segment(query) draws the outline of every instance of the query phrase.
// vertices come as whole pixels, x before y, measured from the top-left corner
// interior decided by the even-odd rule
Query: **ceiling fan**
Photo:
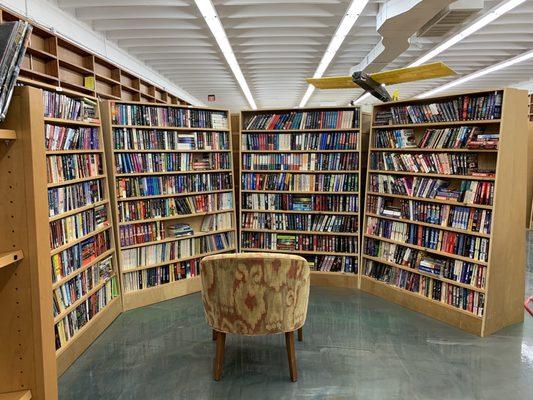
[[[381,101],[387,102],[393,100],[385,88],[386,85],[390,85],[409,82],[438,78],[456,75],[455,71],[442,62],[436,62],[428,64],[412,67],[391,70],[368,74],[362,71],[355,72],[350,76],[339,76],[316,78],[306,78],[307,82],[319,89],[332,89],[361,88],[368,92]]]

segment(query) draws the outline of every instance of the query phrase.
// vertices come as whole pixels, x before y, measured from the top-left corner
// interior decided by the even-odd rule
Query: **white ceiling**
[[[210,105],[227,107],[235,111],[250,107],[193,0],[56,0],[59,6],[107,37],[199,99],[207,103],[207,94],[215,94],[218,100]],[[350,2],[342,0],[213,0],[215,6],[241,68],[259,108],[282,107],[297,107],[307,88],[305,78],[312,76]],[[533,48],[533,0],[528,1],[447,50],[434,60],[444,61],[462,75],[469,74]],[[371,0],[334,58],[325,75],[346,75],[351,67],[361,62],[368,53],[381,39],[376,30],[376,15],[383,0]],[[499,87],[529,81],[533,78],[533,59],[470,82],[453,90]],[[406,66],[443,41],[444,37],[434,38],[413,38],[409,48],[387,68],[397,68]],[[310,100],[308,106],[345,104],[361,92],[356,90],[316,90]],[[456,78],[446,78],[399,86],[401,97],[409,97],[439,86]],[[501,1],[485,0],[483,10],[470,18],[476,18]]]

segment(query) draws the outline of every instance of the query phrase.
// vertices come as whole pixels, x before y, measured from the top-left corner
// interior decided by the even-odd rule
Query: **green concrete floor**
[[[124,313],[106,330],[59,380],[60,400],[193,399],[380,399],[506,399],[533,399],[533,318],[526,315],[525,323],[507,328],[487,338],[479,338],[375,297],[355,290],[312,287],[307,323],[304,328],[304,343],[296,343],[299,378],[298,383],[290,383],[283,335],[253,338],[228,335],[223,377],[219,383],[212,380],[212,365],[214,345],[204,319],[200,294],[195,294]],[[533,290],[533,273],[528,275],[528,293]]]

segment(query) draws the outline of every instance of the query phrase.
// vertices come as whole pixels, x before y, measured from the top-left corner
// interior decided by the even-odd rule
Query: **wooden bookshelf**
[[[28,21],[33,25],[33,29],[28,47],[21,68],[19,82],[25,82],[30,81],[35,84],[47,84],[64,89],[72,90],[102,99],[107,99],[155,102],[161,104],[170,104],[187,105],[188,103],[169,92],[164,88],[159,87],[144,79],[133,72],[122,68],[102,57],[60,36],[56,32],[45,27],[38,25],[33,21]],[[0,7],[0,22],[4,21],[29,20],[23,16]]]
[[[232,146],[229,114],[227,110],[183,107],[171,105],[163,106],[158,103],[142,103],[127,101],[101,101],[107,153],[108,174],[113,182],[110,188],[112,194],[115,223],[118,228],[116,242],[119,249],[124,310],[128,310],[196,292],[201,289],[198,262],[205,256],[236,251],[236,232],[233,165],[231,152]],[[122,124],[114,118],[116,107],[141,106],[146,107],[193,113],[200,111],[219,114],[227,119],[227,126],[202,128],[190,126],[177,126],[173,123],[151,126],[140,123]],[[151,246],[187,246],[192,242],[212,240],[224,234],[229,240],[224,246],[216,246],[216,250],[184,252],[176,257],[163,257],[155,261],[126,263],[126,255],[135,252],[148,252]],[[160,142],[148,146],[119,143],[134,132],[149,132],[158,140],[171,137],[185,142],[193,137],[203,137],[206,141],[206,146],[179,147],[177,142],[169,141],[166,146]],[[190,207],[191,212],[169,211],[166,207],[171,202],[190,201],[197,196],[207,196],[215,202],[210,208]],[[151,202],[162,205],[166,212],[155,215],[142,214],[128,218],[124,212],[142,202]],[[120,182],[139,183],[160,181],[159,189],[150,192],[132,191],[123,193]],[[226,218],[227,223],[212,230],[202,231],[202,225],[205,218],[220,218]],[[174,224],[187,224],[193,230],[192,235],[180,236],[167,232]],[[128,244],[123,237],[130,237],[133,229],[151,229],[152,234]],[[169,164],[160,168],[151,168],[152,172],[147,172],[147,166],[156,167],[154,160],[157,156],[162,160],[183,160],[173,166]],[[219,179],[221,183],[192,187],[187,184],[194,179],[199,182],[209,177]],[[209,166],[204,169],[195,167],[195,163],[207,159]],[[216,198],[228,200],[228,207],[219,208]],[[212,146],[207,144],[207,136],[220,141],[218,145]],[[133,160],[146,160],[140,169],[133,167]],[[176,182],[175,187],[169,191],[163,182]],[[221,157],[220,165],[215,165],[214,157]],[[119,169],[127,162],[131,162],[126,170]],[[148,89],[141,86],[142,93],[149,93]],[[121,232],[127,232],[121,238]],[[152,157],[151,165],[148,157]]]
[[[344,271],[344,265],[338,267],[340,271],[333,270],[325,271],[318,269],[312,271],[312,284],[319,285],[356,288],[357,284],[357,267],[359,263],[359,228],[354,231],[341,230],[334,232],[319,230],[283,229],[277,228],[273,221],[270,226],[260,223],[253,228],[245,219],[251,215],[255,218],[270,218],[272,222],[275,215],[285,218],[303,217],[314,221],[322,217],[355,218],[355,226],[360,227],[360,217],[358,208],[347,211],[318,210],[312,209],[293,210],[292,204],[280,209],[276,205],[273,209],[251,208],[247,207],[247,198],[254,199],[258,205],[261,195],[271,195],[279,200],[284,195],[323,197],[322,199],[331,199],[334,194],[339,201],[347,196],[356,196],[358,204],[360,200],[362,135],[361,122],[365,115],[356,107],[325,107],[323,108],[289,109],[274,109],[240,112],[240,179],[241,183],[239,216],[240,224],[240,249],[244,252],[265,252],[298,254],[308,259],[314,267],[315,257],[330,256],[337,260],[348,257],[352,260],[352,271]],[[295,176],[310,175],[326,177],[333,173],[357,175],[357,184],[352,190],[339,190],[332,192],[311,189],[299,190],[251,189],[244,186],[244,178],[250,173],[256,173],[263,177],[278,176],[282,173],[288,173]],[[353,121],[343,128],[336,128],[288,129],[246,129],[251,117],[276,113],[321,112],[339,112],[351,110],[356,121],[354,126]],[[347,240],[354,241],[357,250],[353,252],[310,250],[286,250],[274,248],[254,248],[246,244],[247,235],[253,234],[298,236],[303,235],[314,238],[334,241]],[[300,147],[287,143],[282,147],[277,143],[268,146],[262,141],[269,137],[273,139],[278,135],[290,141],[299,134],[308,134],[308,137],[318,138],[322,135],[346,134],[345,138],[355,138],[355,145],[344,148],[336,149],[332,146],[325,150],[320,149],[319,142]],[[350,167],[337,170],[329,169],[318,169],[314,166],[305,171],[304,157],[315,158],[321,157],[336,158],[357,159]],[[283,169],[259,169],[252,157],[268,157],[272,160],[282,156],[300,158],[300,164],[293,165],[291,170]],[[258,140],[252,148],[248,144],[251,139]]]
[[[121,302],[116,300],[120,297],[118,270],[118,263],[116,255],[113,230],[114,230],[106,170],[106,163],[100,113],[97,98],[79,92],[62,90],[57,92],[47,90],[42,92],[40,106],[43,114],[45,104],[43,98],[44,93],[54,93],[63,95],[78,102],[87,99],[95,104],[96,113],[93,119],[86,119],[81,116],[76,119],[49,117],[43,117],[44,125],[65,129],[83,129],[96,133],[97,143],[89,148],[84,147],[65,150],[56,148],[49,150],[43,147],[46,157],[51,161],[56,157],[96,157],[101,165],[101,170],[81,178],[47,181],[50,202],[52,194],[77,188],[89,195],[89,185],[98,187],[98,195],[92,200],[84,199],[79,206],[56,210],[52,213],[53,203],[50,204],[49,222],[53,233],[53,227],[75,218],[96,218],[97,213],[103,212],[104,220],[82,234],[71,238],[50,250],[51,257],[62,257],[73,251],[80,252],[94,240],[104,239],[106,246],[71,271],[64,274],[60,272],[52,284],[55,297],[59,298],[64,287],[68,293],[69,284],[77,279],[87,279],[90,274],[96,281],[91,280],[91,284],[71,299],[55,313],[54,322],[56,329],[60,329],[59,323],[67,329],[69,314],[73,313],[80,307],[84,307],[99,298],[105,298],[105,306],[98,310],[79,327],[77,332],[57,349],[58,374],[62,374],[71,364],[122,311]],[[108,272],[100,277],[100,270],[110,263]],[[104,324],[97,322],[105,320]]]
[[[525,240],[523,232],[515,227],[524,225],[526,217],[526,186],[518,183],[526,181],[527,161],[527,122],[522,118],[527,108],[527,92],[514,89],[503,89],[498,91],[472,92],[469,96],[486,96],[498,92],[502,95],[501,118],[497,115],[492,119],[429,123],[395,123],[385,124],[376,122],[394,107],[397,116],[403,106],[420,106],[454,100],[461,94],[425,99],[386,103],[374,106],[371,131],[361,255],[360,282],[361,289],[477,335],[486,336],[504,327],[524,320],[521,305],[524,296]],[[389,188],[394,179],[404,179],[405,183],[413,186],[413,178],[432,178],[442,180],[435,186],[443,188],[443,182],[450,184],[448,192],[458,193],[460,180],[482,188],[487,196],[490,187],[480,185],[493,185],[492,203],[476,204],[480,201],[457,201],[453,198],[418,197],[392,190],[384,190],[387,186],[377,186],[379,176],[391,179]],[[498,135],[497,149],[469,148],[464,144],[458,149],[417,147],[428,129],[463,128],[477,128],[483,132]],[[468,173],[450,174],[442,167],[430,166],[430,172],[410,172],[414,167],[403,160],[407,170],[389,171],[396,168],[381,161],[388,154],[398,154],[396,163],[400,156],[451,157],[468,157],[459,160],[477,161],[477,167],[482,171],[493,170],[494,176],[472,176],[469,163]],[[377,138],[384,138],[387,132],[391,135],[410,137],[415,142],[406,148],[390,148],[392,144],[379,143]],[[472,253],[457,251],[450,247],[444,247],[446,240],[473,240]],[[461,277],[461,268],[474,267],[485,272],[478,280]],[[470,219],[476,213],[488,213],[476,225],[490,223],[490,230],[474,228]],[[412,259],[402,253],[402,262],[390,256],[390,252],[405,251],[417,252]],[[470,307],[470,303],[484,295],[483,311]],[[430,271],[419,266],[422,259],[427,266],[430,258],[440,266]],[[456,291],[455,303],[445,300],[445,291]],[[428,210],[433,210],[447,216],[430,220]],[[462,224],[456,220],[452,223],[451,213],[464,213]],[[445,273],[446,264],[457,268],[456,275]],[[458,301],[463,292],[467,294],[465,307]],[[409,209],[416,210],[427,210],[422,214],[409,214]],[[489,104],[479,106],[478,111],[488,111]],[[423,232],[419,240],[413,239],[417,232]],[[488,249],[484,250],[481,240],[487,241]],[[446,189],[435,189],[435,193],[445,193]],[[433,286],[425,292],[425,283]],[[460,236],[445,238],[444,234]]]
[[[0,322],[0,340],[2,347],[0,354],[0,399],[28,399],[32,397],[38,399],[57,399],[57,368],[54,341],[54,333],[49,249],[48,214],[46,184],[46,164],[42,141],[44,129],[42,114],[42,98],[39,90],[17,87],[14,91],[6,119],[0,126],[5,131],[16,132],[15,138],[0,146],[0,186],[2,193],[0,204],[0,218],[3,222],[0,227],[0,303],[2,308]]]

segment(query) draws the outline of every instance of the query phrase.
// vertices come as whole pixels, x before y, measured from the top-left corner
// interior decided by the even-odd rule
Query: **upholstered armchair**
[[[294,331],[298,331],[298,340],[302,340],[302,327],[305,322],[308,305],[310,278],[309,266],[305,259],[299,256],[267,253],[244,253],[207,256],[201,263],[202,296],[207,323],[213,330],[213,338],[216,342],[216,353],[214,367],[214,380],[220,380],[224,355],[226,334],[231,333],[251,336],[284,333],[285,337],[291,380],[297,381],[297,371],[294,344]]]

